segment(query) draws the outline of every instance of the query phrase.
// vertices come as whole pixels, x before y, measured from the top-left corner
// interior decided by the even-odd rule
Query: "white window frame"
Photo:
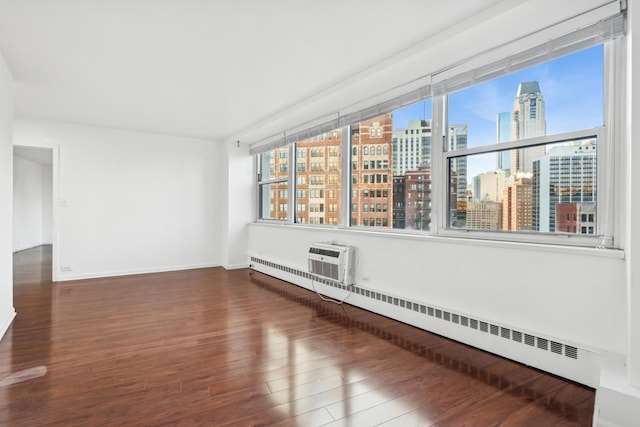
[[[493,59],[506,45],[487,55],[487,62],[482,63],[480,54],[469,61],[476,69],[470,69],[462,63],[460,74],[456,74],[457,65],[425,77],[426,86],[360,111],[348,114],[337,114],[337,118],[317,125],[262,145],[258,152],[279,147],[285,142],[289,143],[289,164],[297,163],[296,141],[321,135],[329,129],[342,128],[342,200],[341,225],[331,228],[361,230],[362,226],[351,226],[352,206],[351,125],[414,103],[430,99],[432,103],[431,190],[431,228],[428,232],[389,228],[376,228],[376,231],[396,235],[402,234],[550,244],[568,246],[617,247],[617,229],[614,218],[619,219],[619,214],[615,209],[615,195],[621,180],[614,170],[616,160],[616,147],[623,132],[621,120],[615,119],[624,115],[626,86],[623,78],[627,60],[620,37],[608,37],[622,33],[613,27],[622,25],[621,15],[606,18],[602,38],[585,37],[583,29],[569,34],[565,38],[579,40],[574,44],[567,42],[555,50],[553,40],[504,60],[509,65],[502,71]],[[449,228],[448,163],[452,158],[587,138],[594,137],[597,141],[597,236],[587,236],[578,234],[545,232],[490,231]],[[564,133],[451,151],[447,150],[447,94],[502,75],[513,64],[517,64],[512,70],[523,69],[597,45],[591,39],[600,41],[604,46],[604,83],[603,126]],[[296,168],[289,167],[288,186],[297,195]],[[297,198],[289,198],[288,224],[295,224],[295,206]],[[263,185],[286,181],[278,179],[257,181],[258,198]],[[555,56],[549,57],[542,50],[550,45]],[[259,218],[260,207],[258,202],[257,222],[274,220]],[[531,40],[539,38],[536,33]]]
[[[604,237],[602,233],[605,229],[605,221],[613,212],[601,212],[600,207],[603,192],[603,189],[609,188],[605,173],[601,173],[603,165],[603,159],[607,146],[605,126],[595,128],[525,139],[478,147],[474,147],[442,152],[442,172],[440,176],[441,182],[438,187],[448,188],[449,183],[448,166],[451,159],[479,154],[493,153],[500,151],[587,139],[591,138],[596,139],[597,172],[596,183],[596,204],[598,208],[597,223],[598,235],[587,235],[558,232],[477,230],[452,228],[448,223],[450,208],[447,196],[440,206],[440,230],[439,235],[446,236],[474,238],[489,240],[505,240],[523,242],[546,243],[552,243],[575,246],[600,246]]]
[[[256,191],[256,207],[255,216],[257,222],[272,222],[281,223],[283,222],[290,223],[292,214],[296,214],[293,210],[295,204],[293,199],[298,199],[289,197],[292,183],[292,179],[295,179],[295,173],[291,171],[291,167],[288,168],[288,176],[281,178],[269,178],[263,179],[263,175],[267,175],[262,173],[262,169],[261,156],[272,151],[275,155],[282,146],[280,146],[256,155],[255,158],[255,167],[257,180]],[[262,218],[264,202],[262,198],[262,188],[273,184],[284,183],[288,183],[287,192],[287,217],[284,221],[279,219],[271,218]],[[292,158],[294,146],[290,145],[288,147],[288,159]],[[289,166],[292,162],[288,162]]]

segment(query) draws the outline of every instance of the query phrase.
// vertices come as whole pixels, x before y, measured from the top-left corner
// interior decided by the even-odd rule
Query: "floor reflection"
[[[553,376],[465,345],[435,335],[425,331],[421,331],[429,340],[429,344],[408,337],[401,330],[408,329],[415,336],[413,327],[380,316],[381,320],[380,324],[373,324],[357,318],[358,308],[352,306],[327,303],[319,299],[312,293],[293,285],[287,284],[269,276],[255,272],[250,279],[252,283],[284,298],[312,309],[317,318],[339,326],[347,331],[354,330],[360,331],[385,341],[428,362],[471,379],[475,382],[484,384],[510,396],[528,402],[533,402],[569,422],[581,422],[579,412],[573,403],[557,397],[527,376],[522,380],[518,379],[519,374],[506,372],[503,366],[493,371],[494,360],[498,360],[513,365],[513,371],[517,368],[530,369],[535,375],[548,376],[559,381],[564,381]],[[456,357],[457,350],[452,354],[441,349],[444,347],[458,349],[462,348],[466,355],[464,359]],[[430,410],[425,410],[420,419],[413,418],[421,424],[428,425]],[[345,376],[349,375],[343,368],[337,369]],[[477,362],[470,360],[477,356]],[[576,384],[580,388],[587,388]],[[469,353],[475,356],[470,358]]]

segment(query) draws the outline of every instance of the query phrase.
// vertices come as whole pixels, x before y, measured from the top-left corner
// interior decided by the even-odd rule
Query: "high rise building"
[[[551,148],[547,155],[534,161],[533,166],[533,230],[546,232],[565,231],[556,229],[556,208],[557,204],[572,203],[589,204],[596,204],[596,170],[597,166],[596,153],[596,143],[593,139],[585,142],[575,142],[571,145],[555,147]]]
[[[391,114],[386,114],[361,122],[352,127],[351,135],[352,153],[351,159],[352,169],[352,201],[351,224],[359,226],[392,227],[393,223],[393,195],[392,142],[393,131]]]
[[[561,232],[583,234],[594,235],[596,230],[596,203],[560,203],[556,205],[556,232]]]
[[[497,170],[497,171],[482,173],[473,178],[473,200],[478,202],[485,201],[501,202],[503,197],[503,191],[506,185],[507,178],[504,170]]]
[[[268,219],[288,220],[288,200],[289,194],[288,189],[288,185],[285,181],[284,183],[276,183],[263,187],[262,193],[260,199],[263,204],[262,208],[262,212],[269,212]],[[282,147],[264,154],[265,162],[262,167],[263,169],[262,173],[266,175],[271,179],[279,178],[288,176],[289,172],[289,159],[288,157],[289,151],[288,147]],[[268,206],[265,205],[268,201]]]
[[[502,229],[502,203],[493,201],[471,201],[467,203],[466,220],[466,229],[485,230],[498,230]]]
[[[503,211],[502,216],[502,229],[506,231],[523,231],[532,230],[533,194],[533,187],[530,178],[511,176],[510,183],[503,191],[502,207]]]
[[[393,174],[396,176],[404,175],[406,171],[412,171],[431,165],[431,143],[432,133],[431,120],[410,120],[407,128],[393,128]]]
[[[455,193],[455,204],[451,201],[450,212],[450,222],[452,227],[456,227],[465,228],[466,216],[467,192],[467,157],[456,158],[451,160],[449,170],[449,175],[451,180],[456,180]],[[467,125],[450,125],[448,131],[448,150],[455,150],[467,147],[468,128]]]
[[[405,228],[416,230],[429,230],[431,223],[431,167],[423,167],[416,171],[407,172],[404,177],[404,208]]]
[[[406,229],[405,200],[405,176],[393,176],[393,203],[392,216],[393,220],[392,225],[393,228],[402,229]]]
[[[511,125],[511,140],[518,140],[546,135],[545,103],[538,81],[520,82],[514,104]],[[539,146],[523,149],[511,150],[511,176],[519,172],[532,172],[533,161],[545,154],[545,150],[544,146]]]
[[[296,143],[296,160],[295,214],[297,223],[322,224],[336,225],[340,223],[341,215],[341,189],[342,169],[340,160],[342,140],[342,132],[340,128]]]

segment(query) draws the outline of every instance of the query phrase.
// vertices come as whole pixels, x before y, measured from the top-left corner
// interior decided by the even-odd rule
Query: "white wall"
[[[638,228],[639,181],[637,176],[638,152],[631,149],[640,119],[638,74],[630,63],[628,70],[631,99],[627,106],[627,133],[616,135],[627,154],[616,167],[625,197],[617,199],[618,241],[623,243],[623,250],[615,251],[463,240],[450,238],[406,237],[337,229],[255,224],[249,230],[249,255],[302,271],[307,271],[306,255],[309,244],[316,241],[335,241],[356,246],[359,254],[357,287],[400,297],[577,347],[580,351],[576,369],[564,358],[554,358],[534,348],[522,350],[508,340],[475,333],[443,321],[413,314],[359,295],[348,297],[351,303],[589,385],[597,388],[596,425],[633,425],[640,417],[640,280],[640,265],[635,260],[634,252],[640,251]],[[406,51],[403,59],[371,72],[304,106],[255,131],[255,139],[277,133],[347,105],[372,102],[365,93],[393,93],[392,88],[433,71],[434,58],[444,58],[452,64],[496,47],[496,58],[515,51],[504,52],[499,46],[570,16],[579,14],[607,2],[598,0],[561,2],[524,0],[510,3],[505,12],[495,11],[481,22],[452,30],[454,34],[434,39]],[[308,280],[277,268],[254,263],[255,268],[305,287],[311,287]],[[628,58],[635,66],[638,62],[637,45],[632,34],[639,26],[630,18]],[[345,294],[342,289],[326,287],[325,292],[338,299]],[[590,19],[584,15],[574,27],[578,28]],[[550,36],[541,32],[538,43],[542,43]],[[619,2],[611,2],[607,10],[616,8]],[[437,60],[436,70],[446,65]],[[466,69],[461,64],[454,73]],[[527,47],[520,39],[518,48]],[[567,25],[562,31],[572,31]]]
[[[222,205],[220,201],[224,153],[221,145],[209,141],[21,118],[14,120],[14,144],[41,147],[59,147],[58,177],[57,236],[58,264],[58,280],[64,280],[203,267],[222,264]]]
[[[361,288],[404,298],[427,305],[574,346],[586,351],[585,359],[603,352],[624,355],[626,349],[626,335],[625,306],[626,302],[625,263],[618,255],[593,249],[562,249],[537,245],[493,243],[446,238],[412,237],[362,231],[346,231],[277,225],[254,224],[250,228],[249,246],[251,255],[307,272],[307,253],[309,245],[314,242],[332,241],[355,246],[358,254],[356,283]],[[366,306],[367,300],[350,297],[348,302],[430,330],[447,326],[419,324],[408,318],[402,318],[388,306]],[[567,372],[556,372],[561,365],[537,359],[540,354],[534,351],[520,361],[562,375]],[[484,336],[454,336],[461,329],[457,327],[435,331],[479,347],[485,347]],[[598,372],[576,373],[572,379],[596,386]],[[492,346],[491,350],[507,356],[518,348]],[[337,298],[344,294],[340,289],[326,290]],[[303,286],[304,281],[289,277]]]
[[[12,130],[13,108],[12,104],[13,84],[12,78],[1,54],[0,57],[0,337],[3,336],[15,316],[15,311],[13,305],[13,279],[12,268],[13,264],[12,251],[12,208],[13,186],[13,159]]]
[[[223,191],[225,201],[223,204],[225,209],[223,222],[224,234],[225,238],[223,247],[224,257],[223,266],[227,269],[248,267],[246,255],[248,242],[248,224],[254,220],[254,197],[247,197],[247,191],[251,191],[254,182],[253,169],[254,164],[253,157],[249,155],[249,146],[234,141],[225,144],[225,151],[226,155],[225,170],[227,179]]]
[[[44,201],[45,197],[44,184],[45,177],[43,165],[29,160],[14,156],[13,219],[13,252],[19,251],[44,244],[43,224],[47,222],[44,216]],[[51,189],[47,193],[51,195]],[[48,222],[53,218],[49,217]]]

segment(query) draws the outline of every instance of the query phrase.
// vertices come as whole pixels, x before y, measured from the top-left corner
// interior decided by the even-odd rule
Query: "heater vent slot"
[[[574,346],[529,334],[500,325],[477,319],[424,304],[424,301],[410,301],[361,287],[353,284],[353,248],[331,244],[329,249],[318,246],[328,244],[314,244],[309,250],[309,272],[304,271],[267,261],[257,257],[251,257],[251,262],[335,287],[343,289],[351,289],[354,294],[373,300],[378,304],[384,303],[397,307],[396,310],[406,310],[416,315],[424,315],[445,322],[473,330],[477,333],[486,333],[509,340],[515,344],[526,345],[530,347],[532,351],[547,351],[557,355],[577,360],[579,356],[579,349]],[[319,261],[335,265],[327,268],[327,273],[324,272],[325,265],[315,263],[317,256],[326,257]],[[345,264],[340,268],[341,258]],[[340,248],[347,251],[340,253]],[[318,250],[325,248],[325,252]],[[345,271],[343,276],[341,268]],[[322,274],[316,272],[322,271]]]

